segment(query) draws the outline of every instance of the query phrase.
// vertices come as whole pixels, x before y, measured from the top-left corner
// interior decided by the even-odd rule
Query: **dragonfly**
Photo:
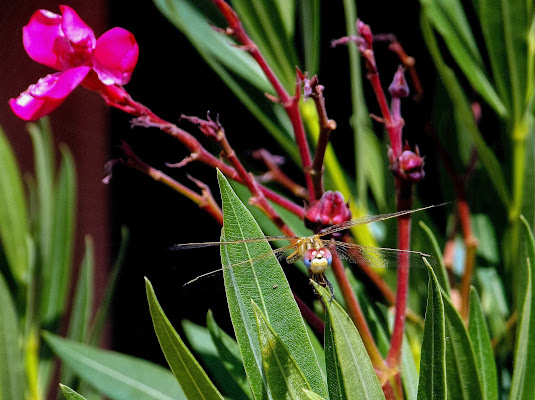
[[[322,229],[317,233],[308,237],[290,236],[265,236],[253,238],[246,238],[234,241],[220,241],[177,244],[172,247],[173,250],[197,249],[225,245],[266,242],[285,240],[291,243],[258,256],[227,266],[221,269],[204,273],[185,283],[184,286],[191,284],[199,280],[216,274],[225,269],[238,267],[242,265],[258,262],[274,254],[279,261],[285,257],[288,264],[292,264],[302,259],[311,278],[324,286],[327,285],[332,292],[332,286],[325,276],[325,272],[331,264],[333,259],[332,250],[334,249],[339,257],[351,263],[362,264],[377,268],[386,268],[393,265],[397,265],[399,260],[405,260],[399,263],[407,266],[420,267],[425,265],[422,257],[433,265],[434,259],[431,255],[417,251],[378,247],[368,247],[353,243],[336,240],[331,236],[337,233],[359,225],[364,225],[395,218],[429,209],[443,204],[409,210],[361,217]]]

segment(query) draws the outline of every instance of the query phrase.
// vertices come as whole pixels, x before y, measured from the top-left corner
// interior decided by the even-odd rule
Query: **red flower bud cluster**
[[[310,229],[316,232],[330,225],[336,225],[350,220],[352,216],[348,205],[345,201],[343,195],[338,191],[326,191],[320,199],[313,202],[308,206],[305,212],[305,225]]]
[[[390,168],[394,173],[397,176],[402,179],[416,183],[423,179],[425,177],[424,164],[424,157],[420,155],[418,145],[415,149],[415,152],[411,151],[409,145],[405,144],[403,151],[400,156],[396,158],[391,148],[388,151],[388,156],[390,163]]]

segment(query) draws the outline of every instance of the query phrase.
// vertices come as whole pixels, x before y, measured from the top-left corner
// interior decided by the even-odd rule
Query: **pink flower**
[[[15,114],[25,120],[36,120],[55,110],[79,84],[102,94],[106,98],[117,91],[117,87],[128,83],[137,62],[139,50],[135,37],[127,30],[117,27],[108,31],[96,39],[93,31],[84,23],[73,9],[64,5],[60,6],[61,16],[46,10],[38,10],[23,29],[23,41],[26,52],[35,61],[60,71],[48,75],[29,87],[15,99],[10,99],[10,105]]]

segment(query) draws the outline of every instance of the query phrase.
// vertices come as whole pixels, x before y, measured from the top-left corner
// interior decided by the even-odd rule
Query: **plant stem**
[[[394,325],[390,343],[390,348],[386,360],[388,366],[395,368],[399,366],[401,355],[402,342],[404,329],[407,303],[409,276],[409,264],[408,253],[402,251],[398,256],[398,267],[397,286],[395,308]],[[411,182],[396,178],[396,189],[397,211],[411,210],[412,206],[412,196],[413,186]],[[411,219],[409,214],[398,217],[398,240],[397,247],[401,250],[410,250]]]
[[[311,96],[314,101],[319,119],[320,131],[311,170],[315,193],[318,195],[324,193],[323,180],[323,174],[324,168],[323,166],[325,153],[328,145],[331,131],[336,129],[336,122],[328,118],[325,106],[325,99],[323,95],[324,86],[317,84],[317,77],[313,77],[311,81],[313,81],[312,86],[312,92]]]
[[[298,96],[291,97],[283,86],[280,81],[266,61],[257,46],[246,33],[238,16],[232,8],[227,3],[222,0],[213,0],[213,1],[227,21],[230,27],[226,29],[227,34],[231,35],[241,44],[243,49],[250,53],[261,68],[277,94],[279,100],[286,112],[292,125],[296,142],[300,155],[305,178],[306,186],[309,193],[309,201],[313,201],[321,195],[315,192],[311,174],[311,167],[312,163],[308,144],[301,116],[298,108],[299,98]]]
[[[278,161],[284,157],[274,155],[264,148],[262,148],[253,152],[253,158],[260,160],[265,164],[268,169],[269,170],[257,178],[257,182],[269,182],[267,181],[275,182],[286,188],[295,196],[303,199],[307,199],[307,194],[305,188],[292,180],[283,172],[279,166],[284,161]]]
[[[208,187],[200,181],[190,177],[190,179],[202,189],[202,196],[172,178],[161,171],[147,164],[137,157],[129,145],[123,142],[121,147],[127,159],[118,160],[129,167],[137,170],[147,175],[157,182],[161,182],[189,199],[211,215],[221,226],[223,222],[222,211],[213,197]]]

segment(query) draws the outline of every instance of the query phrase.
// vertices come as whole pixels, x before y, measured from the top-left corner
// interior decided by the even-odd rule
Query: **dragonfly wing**
[[[333,233],[348,229],[355,226],[368,224],[385,220],[409,214],[444,205],[445,203],[441,203],[443,204],[434,205],[411,210],[408,210],[385,214],[365,216],[347,221],[340,224],[329,227],[324,229],[318,233],[318,236],[322,236],[329,235]]]
[[[407,257],[409,266],[415,268],[426,267],[422,258],[426,258],[431,265],[436,264],[436,260],[431,256],[425,253],[414,251],[407,251],[396,249],[387,248],[369,247],[359,245],[352,243],[333,241],[335,245],[338,255],[343,259],[351,263],[362,264],[377,268],[397,268],[403,257]],[[326,243],[332,243],[327,240]]]
[[[172,246],[170,250],[183,250],[199,248],[213,247],[220,246],[226,244],[256,243],[261,242],[267,242],[281,240],[294,241],[300,238],[297,237],[278,236],[264,236],[266,237],[250,238],[234,241],[223,241],[203,242],[193,243],[177,244]]]
[[[250,267],[252,263],[259,263],[274,255],[278,260],[284,259],[285,254],[293,250],[295,246],[293,245],[289,245],[279,248],[275,249],[271,251],[250,259],[245,260],[231,265],[223,265],[222,268],[202,274],[189,281],[184,284],[184,286],[188,285],[202,279],[217,275],[227,269],[242,267]],[[229,244],[244,243],[240,241],[238,242],[216,242],[222,244]]]

